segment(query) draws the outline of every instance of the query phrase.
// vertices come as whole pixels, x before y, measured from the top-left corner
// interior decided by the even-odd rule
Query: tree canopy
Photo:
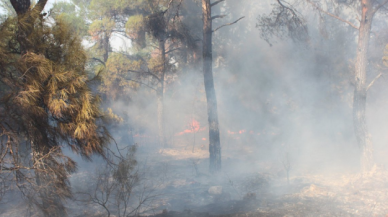
[[[61,153],[64,147],[69,147],[75,152],[87,158],[94,154],[104,155],[110,136],[103,124],[103,115],[99,108],[100,98],[91,91],[86,70],[86,55],[80,39],[74,32],[67,22],[59,18],[49,23],[40,13],[44,5],[40,5],[41,1],[28,12],[17,2],[12,3],[18,13],[18,17],[10,18],[0,24],[0,85],[1,89],[0,98],[0,121],[2,140],[2,157],[1,162],[3,170],[16,174],[19,188],[48,216],[62,216],[65,211],[61,200],[71,195],[67,178],[68,174],[76,170],[76,162]],[[27,164],[20,160],[21,154],[27,157]],[[23,153],[22,149],[31,151],[31,155]]]

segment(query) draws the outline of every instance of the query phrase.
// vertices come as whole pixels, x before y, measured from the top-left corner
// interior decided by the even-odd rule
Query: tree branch
[[[33,21],[34,20],[38,18],[42,12],[48,0],[39,0],[38,2],[31,11],[30,18],[26,18],[29,19],[31,19],[31,17]]]
[[[217,16],[212,16],[211,19],[212,20],[219,18],[223,18],[227,16],[228,15],[215,15]]]
[[[126,80],[135,82],[136,83],[143,85],[153,90],[157,91],[157,89],[146,84],[140,81],[131,79],[126,79]]]
[[[96,61],[99,62],[105,66],[107,65],[100,59],[96,58],[92,57],[94,58],[91,58],[91,59]]]
[[[168,7],[166,8],[170,8],[170,7],[173,2],[173,0],[170,0],[169,4],[168,2]]]
[[[148,70],[149,71],[143,71],[131,70],[127,70],[130,72],[139,73],[144,74],[142,73],[150,75],[156,79],[160,82],[161,82],[161,79],[156,75]]]
[[[311,4],[314,8],[321,12],[338,20],[347,24],[353,28],[358,30],[360,28],[356,26],[352,23],[351,22],[341,18],[329,12],[322,9],[314,3],[309,0],[306,1]]]
[[[294,17],[298,17],[298,12],[294,9],[292,7],[284,5],[281,1],[282,0],[277,0],[278,4],[283,8],[284,11],[284,7],[286,9],[293,14]],[[286,2],[289,6],[290,4],[291,3]]]
[[[375,80],[372,80],[370,84],[367,86],[366,90],[368,91],[369,90],[372,85],[373,87],[373,85],[375,82],[376,81],[382,76],[382,73],[380,73],[373,79]]]
[[[130,72],[132,72],[142,74],[146,74],[150,75],[156,79],[159,81],[157,82],[161,82],[161,80],[157,75],[153,73],[148,69],[147,71],[143,70],[145,71],[131,70],[127,70]],[[120,52],[120,54],[122,54],[129,58],[131,57],[131,56],[123,52]],[[142,57],[141,59],[144,61],[144,60]]]
[[[210,4],[210,7],[212,7],[226,0],[219,0],[215,2]]]
[[[229,26],[234,24],[238,22],[242,19],[246,17],[244,16],[242,17],[241,17],[235,21],[231,23],[228,23],[221,26],[212,31],[213,32],[214,32],[226,26]]]
[[[166,54],[168,54],[177,50],[181,50],[183,48],[179,47],[177,48],[176,48],[166,51]]]
[[[388,3],[388,0],[385,0],[384,2],[380,4],[373,10],[372,14],[374,14],[383,6]]]
[[[34,6],[33,11],[35,11],[37,13],[41,13],[43,10],[48,0],[39,0],[37,4]]]
[[[34,167],[27,167],[16,165],[18,166],[8,167],[2,166],[0,167],[0,171],[15,171],[23,169],[26,170],[35,170],[38,168]]]

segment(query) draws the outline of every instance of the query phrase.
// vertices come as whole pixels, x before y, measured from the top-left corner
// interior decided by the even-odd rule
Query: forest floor
[[[208,164],[207,157],[207,150],[197,150],[193,156],[192,151],[182,148],[166,149],[159,152],[169,164],[166,173],[168,182],[164,185],[160,199],[162,201],[157,209],[152,210],[155,214],[143,215],[157,217],[204,217],[208,216],[221,217],[243,217],[264,216],[268,217],[325,216],[377,216],[388,217],[388,171],[382,166],[375,165],[368,174],[350,173],[329,173],[323,174],[306,172],[291,177],[288,184],[284,169],[280,168],[276,169],[263,163],[259,166],[253,163],[243,164],[244,160],[239,160],[237,156],[245,156],[249,158],[249,150],[243,150],[245,155],[236,152],[232,155],[226,156],[223,162],[223,171],[230,171],[230,174],[223,172],[217,175],[206,174]],[[254,172],[250,169],[242,168],[262,168]]]
[[[218,174],[208,174],[208,151],[205,147],[193,150],[189,147],[182,146],[160,150],[145,149],[139,148],[137,155],[140,166],[144,168],[147,183],[143,185],[143,191],[134,189],[133,198],[135,203],[138,195],[144,195],[144,191],[150,198],[140,211],[141,216],[158,217],[290,217],[310,216],[314,217],[333,216],[388,217],[388,171],[382,166],[376,166],[367,174],[360,175],[354,172],[345,173],[341,172],[325,173],[303,171],[298,173],[292,171],[288,184],[285,171],[282,167],[275,167],[267,162],[254,162],[255,153],[248,149],[243,149],[224,152],[223,165],[223,171]],[[105,211],[98,205],[89,207],[69,204],[69,216],[80,216],[103,217],[107,216]],[[23,216],[21,207],[26,206],[21,203],[12,207],[8,206],[7,212],[0,213],[0,216]],[[80,184],[90,181],[90,176],[84,171],[73,175],[81,180]],[[111,217],[118,217],[112,214]]]

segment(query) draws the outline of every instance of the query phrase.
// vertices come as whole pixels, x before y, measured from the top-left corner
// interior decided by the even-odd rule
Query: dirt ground
[[[164,210],[164,213],[158,214],[152,216],[159,217],[178,217],[217,216],[240,217],[266,216],[270,217],[275,216],[283,217],[310,216],[376,216],[388,217],[388,189],[387,174],[385,170],[375,167],[376,170],[367,176],[339,177],[337,181],[326,181],[321,177],[304,177],[304,181],[284,186],[273,187],[264,194],[255,195],[255,197],[223,201],[217,198],[214,202],[204,206],[194,207],[180,212]],[[290,180],[292,182],[297,180]]]
[[[166,160],[180,156],[169,165],[170,171],[168,175],[170,182],[162,189],[164,204],[155,210],[156,214],[143,216],[164,217],[195,217],[199,216],[236,217],[251,217],[255,216],[262,217],[286,217],[309,216],[313,217],[324,216],[375,216],[388,217],[388,171],[382,166],[375,165],[368,174],[350,173],[333,173],[329,175],[316,173],[306,173],[302,175],[291,176],[288,185],[284,170],[277,171],[270,167],[254,173],[242,172],[238,174],[229,174],[222,172],[217,176],[205,173],[208,162],[206,158],[207,154],[206,150],[200,151],[193,157],[190,150],[186,150],[182,149],[166,150],[162,153]],[[243,167],[236,158],[227,157],[224,161],[224,169],[232,166]],[[222,192],[210,192],[212,186],[222,186]]]
[[[285,171],[282,167],[274,167],[267,163],[249,161],[254,157],[249,155],[250,150],[237,150],[225,152],[223,160],[223,171],[218,174],[208,174],[208,153],[206,148],[197,148],[193,153],[192,148],[183,146],[159,150],[155,150],[151,153],[140,148],[137,156],[140,160],[139,165],[144,167],[147,175],[143,189],[148,189],[146,193],[152,197],[139,212],[140,216],[159,217],[296,217],[304,216],[319,217],[343,216],[378,217],[388,217],[388,171],[382,166],[377,165],[367,174],[336,172],[323,174],[318,172],[310,172],[292,173],[288,184]],[[87,206],[68,203],[69,216],[82,216],[103,217],[107,216],[105,211],[99,205]],[[5,211],[0,216],[24,216],[20,213],[25,213],[20,207],[26,206],[21,203],[9,208],[3,207]],[[87,172],[83,171],[73,175],[72,179],[78,179],[81,186],[91,180]],[[140,188],[133,191],[134,206],[136,206],[137,195],[143,195]],[[112,214],[111,217],[118,217]]]

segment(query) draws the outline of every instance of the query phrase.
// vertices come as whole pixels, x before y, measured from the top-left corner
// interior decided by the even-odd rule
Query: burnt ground
[[[252,162],[238,157],[247,155],[236,154],[225,157],[223,161],[223,172],[216,175],[207,174],[208,163],[206,150],[198,150],[194,153],[190,150],[173,148],[175,149],[158,151],[153,154],[139,152],[138,157],[142,159],[140,166],[144,169],[146,176],[142,181],[142,185],[133,192],[133,203],[136,208],[138,196],[145,192],[152,199],[142,205],[138,216],[161,217],[275,217],[290,217],[309,216],[313,217],[336,216],[357,216],[364,217],[375,216],[388,217],[388,172],[383,166],[376,166],[367,174],[335,172],[323,174],[318,172],[303,171],[295,174],[291,173],[290,180],[288,185],[284,169],[271,166],[265,163]],[[87,205],[68,203],[69,216],[80,216],[103,217],[107,216],[105,211],[99,205]],[[21,202],[1,209],[0,216],[25,216],[22,207],[27,207]],[[89,173],[93,171],[89,169],[88,173],[84,171],[73,175],[72,180],[79,180],[72,183],[73,187],[82,186],[91,181]],[[222,187],[222,191],[211,191],[214,186]],[[112,213],[110,217],[118,217]]]
[[[227,194],[209,196],[208,192],[202,192],[202,197],[213,197],[213,202],[203,206],[191,206],[182,211],[173,211],[163,210],[162,213],[149,216],[158,217],[205,217],[209,216],[218,217],[269,217],[324,216],[380,216],[384,217],[388,216],[388,174],[386,170],[380,167],[375,166],[370,173],[363,176],[359,175],[346,175],[338,176],[336,181],[333,177],[307,176],[301,180],[295,177],[290,185],[279,186],[273,186],[266,190],[261,189],[262,194],[248,194],[240,200],[229,200]],[[183,196],[176,196],[176,199],[183,198],[191,199]],[[264,189],[269,186],[263,186]],[[201,197],[198,194],[197,199]]]
[[[147,173],[152,175],[149,179],[158,180],[152,184],[152,194],[157,195],[151,203],[147,205],[139,212],[140,216],[159,217],[275,217],[290,217],[309,216],[314,217],[351,216],[370,217],[368,216],[388,217],[388,172],[383,166],[376,166],[367,174],[360,175],[356,172],[317,172],[303,171],[295,174],[291,173],[289,184],[287,183],[286,174],[282,167],[278,168],[265,163],[254,162],[249,159],[249,155],[244,155],[237,153],[226,155],[223,161],[223,172],[217,175],[207,174],[208,167],[207,150],[198,150],[194,153],[190,150],[176,148],[157,152],[147,157],[148,168]],[[103,210],[95,206],[93,212],[88,212],[87,216],[106,216]],[[216,186],[222,187],[222,192],[210,192],[210,188]],[[138,157],[145,158],[140,151]],[[243,155],[246,159],[241,159]]]
[[[164,217],[194,217],[205,216],[223,217],[278,216],[283,217],[310,216],[315,217],[322,216],[377,216],[388,217],[388,171],[382,166],[375,165],[368,174],[362,174],[355,172],[335,172],[323,174],[319,172],[302,172],[290,177],[288,184],[284,169],[271,167],[265,164],[253,163],[246,164],[243,160],[229,156],[224,159],[224,171],[234,171],[230,174],[223,172],[217,175],[206,174],[208,163],[206,157],[185,158],[183,151],[179,154],[164,154],[167,163],[161,167],[170,168],[164,171],[167,182],[162,186],[159,206],[153,210],[151,214],[143,214],[143,216]],[[222,186],[222,192],[210,192],[211,186]],[[250,167],[262,169],[243,170]],[[190,152],[186,151],[189,157]]]

